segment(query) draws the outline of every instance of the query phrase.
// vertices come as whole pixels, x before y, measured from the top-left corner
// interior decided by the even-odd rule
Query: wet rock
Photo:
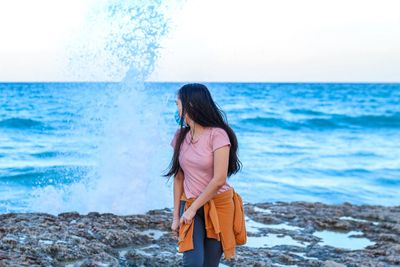
[[[346,265],[335,262],[335,261],[328,260],[324,262],[323,267],[346,267]]]
[[[368,205],[355,205],[346,202],[342,204],[332,205],[316,202],[295,201],[290,203],[279,201],[272,203],[246,203],[244,208],[247,218],[248,242],[236,249],[237,259],[230,262],[220,259],[227,266],[280,266],[291,265],[316,267],[361,266],[400,266],[400,206],[391,207]],[[120,216],[110,213],[89,212],[86,216],[73,211],[62,213],[57,216],[44,213],[16,213],[0,214],[0,266],[178,266],[182,264],[182,253],[177,253],[177,241],[170,232],[172,210],[168,208],[149,211],[145,214]]]

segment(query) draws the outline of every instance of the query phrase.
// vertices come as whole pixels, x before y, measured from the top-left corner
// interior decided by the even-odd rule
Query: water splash
[[[97,102],[97,110],[91,110],[86,114],[87,130],[92,133],[95,159],[94,168],[78,182],[68,185],[47,186],[35,189],[32,194],[33,198],[28,205],[30,210],[56,214],[61,212],[74,210],[83,213],[94,211],[122,214],[142,213],[150,209],[166,207],[165,203],[172,203],[171,190],[167,187],[161,174],[167,163],[163,134],[167,128],[161,116],[165,109],[165,103],[161,103],[159,98],[146,93],[144,82],[153,70],[158,54],[160,40],[168,31],[168,21],[165,16],[166,7],[160,0],[152,1],[113,1],[96,1],[96,6],[88,16],[88,23],[84,30],[83,40],[69,50],[72,54],[69,68],[73,74],[85,79],[110,80],[122,80],[116,87],[110,88],[103,98],[92,100]],[[82,136],[88,136],[86,131]]]
[[[130,68],[135,68],[139,77],[134,80],[144,81],[154,68],[154,63],[158,56],[160,47],[160,38],[166,35],[169,30],[171,19],[168,15],[171,9],[174,8],[173,3],[179,4],[181,1],[164,1],[158,0],[144,1],[135,1],[98,0],[91,3],[87,2],[88,9],[85,22],[80,32],[75,35],[75,42],[70,44],[69,49],[70,58],[68,71],[72,77],[81,80],[107,80],[120,81]]]

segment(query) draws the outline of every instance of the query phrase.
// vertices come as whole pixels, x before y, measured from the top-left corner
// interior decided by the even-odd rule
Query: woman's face
[[[176,102],[175,100],[179,113],[180,118],[182,115],[182,103],[180,99],[178,98],[177,97]]]
[[[176,103],[179,113],[180,118],[182,115],[182,103],[181,101],[177,96]],[[190,119],[188,115],[186,114],[185,113],[185,118],[184,118],[187,123],[191,122],[190,121]]]

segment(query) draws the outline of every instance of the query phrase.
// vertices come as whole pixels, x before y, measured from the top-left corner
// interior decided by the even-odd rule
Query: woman
[[[206,85],[195,83],[183,85],[178,91],[176,101],[177,109],[175,117],[180,127],[176,132],[171,142],[174,152],[169,172],[163,176],[169,177],[174,174],[174,211],[171,229],[176,237],[179,237],[180,249],[183,253],[183,266],[218,266],[223,252],[225,257],[234,255],[234,247],[235,243],[233,230],[234,212],[235,207],[232,199],[234,195],[237,205],[242,204],[241,199],[233,189],[226,181],[227,177],[238,172],[242,166],[237,156],[238,142],[235,134],[224,119],[223,113],[214,102]],[[210,211],[213,207],[218,214],[218,226],[215,226],[215,218],[211,219]],[[242,223],[234,226],[237,228],[244,229],[244,215],[241,214]],[[192,225],[190,240],[183,240]],[[229,195],[230,199],[226,201],[221,197]],[[246,237],[242,230],[242,235],[241,240]],[[217,232],[210,231],[221,228]],[[184,231],[182,226],[186,226]],[[209,204],[213,201],[213,205]],[[236,210],[240,210],[237,206]]]

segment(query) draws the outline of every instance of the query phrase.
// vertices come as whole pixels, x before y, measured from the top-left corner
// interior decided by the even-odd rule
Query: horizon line
[[[283,84],[302,83],[306,84],[315,83],[320,83],[343,84],[400,84],[400,81],[200,81],[144,81],[144,83],[242,83],[246,84],[255,83],[276,83]],[[56,81],[0,81],[0,84],[17,84],[40,83],[57,83],[55,84],[62,83],[107,83],[122,84],[124,81],[101,81],[103,80],[95,81],[87,80],[61,81]]]

